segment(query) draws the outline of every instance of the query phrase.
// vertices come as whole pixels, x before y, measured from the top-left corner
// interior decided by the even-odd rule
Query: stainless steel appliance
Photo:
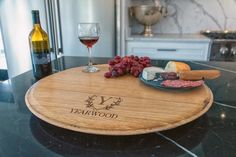
[[[98,43],[94,46],[92,55],[98,57],[113,57],[115,54],[115,48],[116,44],[115,33],[116,24],[115,14],[116,0],[44,0],[0,0],[0,22],[1,26],[8,69],[8,73],[10,78],[29,70],[32,68],[28,41],[28,35],[32,28],[31,10],[39,10],[40,12],[41,23],[43,28],[47,31],[49,35],[52,54],[52,58],[55,59],[63,55],[66,56],[88,56],[86,48],[79,41],[77,37],[77,24],[80,22],[96,22],[100,23],[101,31],[101,35]]]
[[[236,61],[236,32],[232,31],[203,31],[200,33],[206,36],[213,40],[212,41],[210,53],[210,60],[215,61]]]

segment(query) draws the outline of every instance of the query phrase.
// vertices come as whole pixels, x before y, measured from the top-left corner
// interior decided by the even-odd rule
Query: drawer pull
[[[168,52],[169,51],[176,52],[178,50],[174,49],[157,49],[157,51],[163,51]]]

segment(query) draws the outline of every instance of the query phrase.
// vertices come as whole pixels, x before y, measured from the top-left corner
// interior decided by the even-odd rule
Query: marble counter
[[[188,42],[211,42],[211,39],[208,38],[200,34],[156,34],[152,37],[144,37],[143,35],[137,34],[133,34],[135,35],[131,35],[126,38],[127,41],[160,41],[171,42],[175,41]]]
[[[236,91],[236,63],[220,62],[188,62],[192,69],[220,69],[222,73],[221,77],[215,80],[206,82],[208,86],[212,89],[214,96],[214,103],[209,111],[201,117],[192,122],[177,128],[162,132],[157,132],[145,135],[127,136],[101,136],[75,132],[56,127],[40,120],[29,111],[25,104],[24,97],[27,90],[35,81],[32,75],[32,71],[27,72],[4,82],[0,83],[0,157],[60,157],[64,156],[69,157],[73,157],[77,156],[84,157],[138,157],[226,157],[235,157],[236,153],[236,99],[235,95]],[[75,57],[63,57],[60,61],[62,65],[62,70],[87,64],[87,58]],[[94,61],[98,64],[107,62],[108,58],[95,58]],[[167,61],[153,61],[153,65],[164,66]]]

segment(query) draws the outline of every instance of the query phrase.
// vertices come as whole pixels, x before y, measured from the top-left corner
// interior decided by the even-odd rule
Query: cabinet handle
[[[175,52],[178,50],[174,49],[157,49],[157,51],[162,51],[169,52],[167,51]]]

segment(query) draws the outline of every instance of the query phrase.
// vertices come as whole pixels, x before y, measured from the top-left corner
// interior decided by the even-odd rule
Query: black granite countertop
[[[188,62],[193,69],[211,69],[215,68],[222,71],[222,77],[212,81],[207,81],[208,86],[212,89],[214,96],[214,103],[210,110],[204,115],[196,120],[186,125],[171,130],[144,135],[128,136],[101,136],[75,132],[56,127],[40,120],[29,111],[25,103],[24,98],[26,92],[31,85],[35,82],[31,71],[25,73],[6,81],[0,83],[0,157],[59,157],[63,156],[72,157],[78,156],[83,157],[164,157],[231,157],[236,157],[236,63],[232,62]],[[64,57],[60,59],[61,70],[86,64],[88,58],[74,57]],[[108,58],[95,58],[94,61],[98,64],[107,62]],[[166,61],[153,61],[153,63],[163,67]]]

